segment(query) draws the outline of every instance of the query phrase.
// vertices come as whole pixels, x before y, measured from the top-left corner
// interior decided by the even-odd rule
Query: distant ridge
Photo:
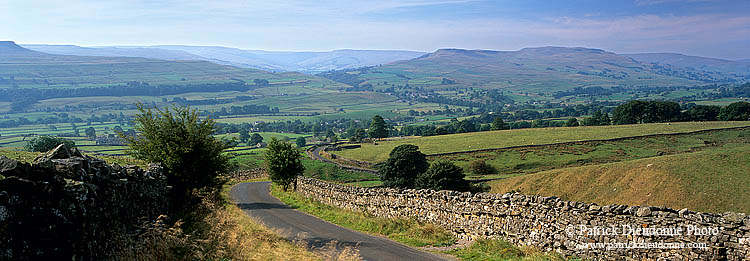
[[[734,61],[722,59],[687,55],[676,53],[638,53],[634,54],[622,54],[626,56],[642,62],[660,64],[667,64],[675,66],[691,68],[698,70],[710,71],[726,73],[731,73],[743,75],[750,75],[750,65],[749,60],[738,61]]]
[[[0,56],[7,56],[30,55],[46,55],[43,53],[39,52],[30,50],[22,47],[16,44],[15,42],[11,41],[0,41]]]
[[[207,58],[202,57],[185,52],[170,50],[164,50],[152,48],[147,48],[135,47],[131,48],[123,47],[82,47],[74,45],[22,45],[26,48],[50,54],[65,55],[88,56],[117,57],[135,57],[165,60],[192,60],[196,61],[203,60],[207,60]]]
[[[234,48],[215,46],[163,45],[153,46],[123,46],[83,47],[72,45],[22,45],[30,49],[51,54],[89,56],[128,57],[137,57],[167,60],[182,60],[207,61],[219,64],[247,68],[259,69],[274,72],[295,71],[312,73],[385,64],[397,61],[413,59],[426,53],[421,52],[390,50],[360,50],[344,49],[325,52],[287,52],[252,50],[246,50]]]
[[[524,48],[516,51],[472,50],[451,48],[443,49],[409,60],[399,61],[384,65],[361,69],[359,73],[347,72],[330,72],[322,75],[331,79],[354,85],[376,88],[386,86],[396,87],[401,86],[433,88],[474,88],[503,89],[521,92],[527,97],[529,92],[546,93],[578,88],[597,87],[605,88],[620,87],[635,87],[693,86],[714,83],[744,81],[750,79],[750,74],[729,73],[725,70],[708,70],[713,64],[698,68],[689,68],[676,65],[642,62],[628,56],[600,49],[580,47],[545,46],[541,47]]]
[[[75,88],[81,86],[108,86],[140,84],[159,85],[220,84],[240,84],[251,83],[256,79],[264,79],[274,83],[283,78],[287,83],[291,79],[305,79],[317,80],[315,76],[303,75],[295,73],[277,74],[259,70],[222,65],[201,60],[181,60],[175,61],[137,57],[121,56],[116,57],[89,55],[69,55],[49,54],[24,48],[11,41],[2,41],[0,45],[0,88],[8,86],[29,87],[46,87]],[[88,50],[90,49],[73,46],[67,46],[68,50],[72,48]],[[2,79],[14,79],[12,82]]]

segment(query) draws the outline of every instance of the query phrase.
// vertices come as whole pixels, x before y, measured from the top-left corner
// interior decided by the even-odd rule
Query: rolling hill
[[[657,65],[640,62],[628,57],[597,49],[558,47],[524,48],[518,51],[504,51],[444,49],[411,60],[395,62],[386,65],[323,75],[332,79],[353,84],[377,84],[386,82],[390,85],[404,85],[450,89],[471,87],[494,88],[528,92],[545,92],[592,86],[607,87],[619,86],[628,87],[653,86],[685,86],[700,85],[714,82],[731,81],[730,76],[715,72],[708,72],[668,65]]]
[[[56,55],[30,50],[19,46],[12,42],[0,42],[0,87],[43,88],[66,87],[91,87],[127,84],[129,82],[144,82],[152,85],[169,84],[177,85],[232,82],[245,82],[252,83],[254,79],[265,79],[272,83],[277,82],[304,81],[328,81],[318,77],[296,73],[289,73],[277,74],[259,70],[221,65],[205,61],[172,61],[132,57],[77,56],[69,55]]]
[[[707,71],[719,72],[727,74],[733,74],[739,76],[746,76],[750,75],[750,61],[733,61],[721,59],[686,55],[675,53],[640,53],[638,54],[623,54],[623,55],[645,63],[651,63],[691,68],[698,70]]]
[[[328,52],[280,52],[253,50],[245,50],[234,48],[211,46],[198,46],[176,45],[114,47],[109,46],[101,47],[81,47],[73,45],[23,45],[23,47],[42,52],[61,55],[94,56],[125,57],[137,57],[168,60],[186,60],[207,61],[219,64],[228,65],[245,68],[252,68],[270,71],[294,71],[310,73],[353,68],[383,64],[401,60],[407,60],[423,55],[423,52],[379,50],[336,50]]]

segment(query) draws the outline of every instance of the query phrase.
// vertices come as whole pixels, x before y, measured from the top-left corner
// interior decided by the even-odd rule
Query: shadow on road
[[[270,209],[292,209],[288,206],[283,204],[267,203],[241,203],[236,205],[243,210],[251,210]]]
[[[314,238],[305,238],[300,240],[305,243],[305,244],[308,249],[321,249],[329,247],[332,245],[335,245],[336,249],[340,250],[344,248],[352,247],[353,248],[357,248],[365,244],[361,243],[344,241],[343,242],[335,239],[329,238],[324,238],[316,237]]]

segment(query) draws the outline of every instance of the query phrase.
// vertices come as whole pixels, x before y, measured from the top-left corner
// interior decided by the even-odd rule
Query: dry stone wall
[[[119,240],[130,231],[168,211],[169,186],[160,166],[151,166],[147,171],[136,167],[122,167],[118,165],[109,165],[102,160],[85,156],[76,150],[68,151],[62,146],[36,159],[32,165],[0,156],[0,175],[4,176],[0,181],[0,260],[114,260]]]
[[[341,185],[304,177],[297,180],[298,192],[327,204],[351,210],[366,212],[378,217],[393,218],[411,218],[441,226],[453,232],[457,237],[469,239],[484,238],[503,238],[515,244],[533,246],[545,251],[554,251],[564,255],[597,260],[619,260],[631,258],[645,260],[750,260],[750,218],[746,214],[729,212],[724,214],[692,212],[686,209],[678,210],[661,207],[645,207],[618,205],[601,205],[562,200],[556,197],[533,196],[518,194],[461,193],[453,191],[403,190],[383,188],[364,188]]]
[[[227,174],[226,173],[226,177],[241,181],[257,179],[265,178],[269,177],[265,169],[261,168],[253,168],[255,169],[240,170],[234,171]]]

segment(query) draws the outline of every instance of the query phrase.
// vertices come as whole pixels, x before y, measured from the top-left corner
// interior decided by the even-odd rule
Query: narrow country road
[[[241,210],[250,216],[258,219],[266,226],[281,231],[283,236],[291,240],[304,242],[310,248],[320,248],[333,241],[337,242],[337,247],[352,246],[358,249],[360,256],[366,260],[443,260],[442,257],[406,246],[391,240],[365,234],[344,228],[290,208],[279,200],[269,194],[269,182],[239,183],[231,188],[230,195]]]

